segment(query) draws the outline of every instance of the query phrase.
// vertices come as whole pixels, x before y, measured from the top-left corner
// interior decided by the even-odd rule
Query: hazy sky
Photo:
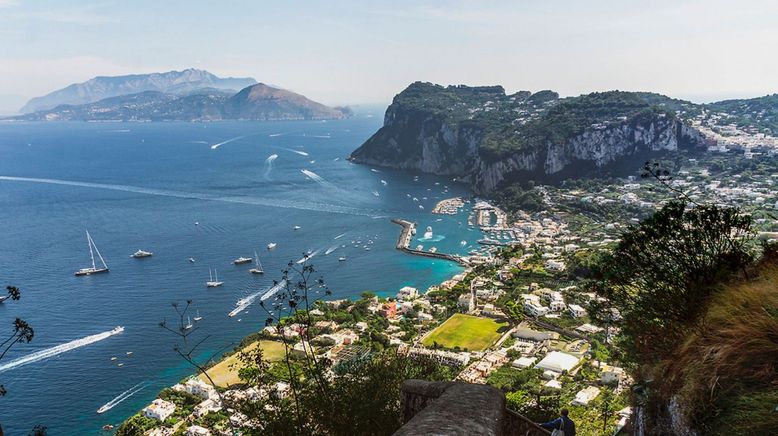
[[[649,90],[698,101],[769,94],[778,91],[778,1],[629,1],[546,0],[542,1],[333,1],[156,1],[0,0],[0,112],[17,109],[29,98],[94,76],[201,68],[219,75],[246,76],[285,87],[327,104],[385,102],[411,82],[419,80],[445,84],[502,84],[508,91],[552,89],[568,96],[599,90]]]

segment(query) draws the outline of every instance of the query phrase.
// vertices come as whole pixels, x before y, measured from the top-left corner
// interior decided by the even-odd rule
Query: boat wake
[[[334,251],[338,248],[338,245],[336,244],[326,250],[324,254],[327,255],[331,254]]]
[[[238,140],[243,139],[247,137],[247,135],[243,135],[237,137],[231,138],[222,142],[211,145],[210,149],[215,150],[221,146]]]
[[[278,158],[278,154],[271,154],[265,161],[265,172],[264,176],[266,179],[270,177],[269,176],[273,168],[275,160]]]
[[[301,172],[309,178],[314,181],[321,184],[327,184],[326,180],[317,174],[312,171],[306,169],[302,169]]]
[[[374,216],[376,211],[365,210],[344,206],[313,202],[297,203],[285,200],[241,196],[237,197],[221,197],[209,194],[148,188],[126,185],[118,185],[53,179],[6,176],[0,176],[0,181],[8,181],[27,182],[93,188],[177,198],[201,200],[284,208],[291,209],[335,213],[358,216]]]
[[[0,373],[25,365],[33,363],[56,356],[63,353],[82,347],[101,341],[124,331],[124,327],[117,327],[111,330],[79,339],[63,344],[39,351],[11,361],[7,363],[0,365]]]
[[[309,154],[308,153],[303,151],[286,148],[281,147],[282,149],[299,155],[304,156],[309,156]]]
[[[131,397],[131,396],[145,388],[148,384],[146,381],[139,383],[123,392],[99,408],[97,411],[98,414],[101,414],[111,409],[122,402]]]
[[[343,233],[333,238],[335,240],[339,239],[346,235],[346,233]]]
[[[236,306],[232,311],[228,313],[228,317],[233,317],[240,313],[250,306],[258,297],[261,301],[265,301],[274,295],[286,286],[286,281],[283,280],[273,286],[249,295],[246,297],[242,298],[236,302]]]
[[[297,261],[296,262],[297,264],[301,264],[312,258],[318,254],[321,250],[322,249],[318,249],[308,254]]]

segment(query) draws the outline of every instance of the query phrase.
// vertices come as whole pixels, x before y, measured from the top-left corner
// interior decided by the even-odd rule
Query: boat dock
[[[401,219],[391,219],[392,222],[401,226],[402,230],[397,242],[396,247],[399,250],[409,254],[427,257],[442,259],[456,262],[464,265],[468,264],[467,258],[461,256],[448,254],[443,253],[412,249],[410,246],[415,228],[415,223]]]

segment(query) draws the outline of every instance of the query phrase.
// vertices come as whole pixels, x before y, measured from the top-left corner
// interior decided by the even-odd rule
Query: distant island
[[[417,81],[397,95],[386,111],[384,126],[350,155],[351,161],[395,168],[414,169],[436,174],[454,176],[469,183],[477,193],[489,194],[523,180],[552,181],[610,171],[634,173],[646,160],[684,149],[693,151],[726,146],[757,146],[778,147],[778,140],[773,136],[778,130],[778,94],[747,100],[732,100],[702,105],[653,93],[615,91],[601,92],[565,98],[552,91],[506,93],[502,86],[441,86]]]
[[[339,119],[352,116],[351,109],[344,107],[329,107],[293,92],[257,82],[252,78],[220,78],[206,71],[189,69],[185,71],[111,77],[97,77],[81,84],[74,84],[41,97],[32,98],[22,109],[23,115],[5,118],[9,120],[30,121],[207,121],[230,120],[257,120],[261,121]]]

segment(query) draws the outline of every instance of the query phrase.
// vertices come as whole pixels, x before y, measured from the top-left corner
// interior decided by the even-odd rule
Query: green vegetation
[[[498,322],[489,318],[483,318],[461,314],[455,314],[425,337],[422,343],[428,347],[433,347],[436,345],[449,349],[458,349],[472,351],[480,351],[485,349],[500,337],[500,332],[507,324]]]

